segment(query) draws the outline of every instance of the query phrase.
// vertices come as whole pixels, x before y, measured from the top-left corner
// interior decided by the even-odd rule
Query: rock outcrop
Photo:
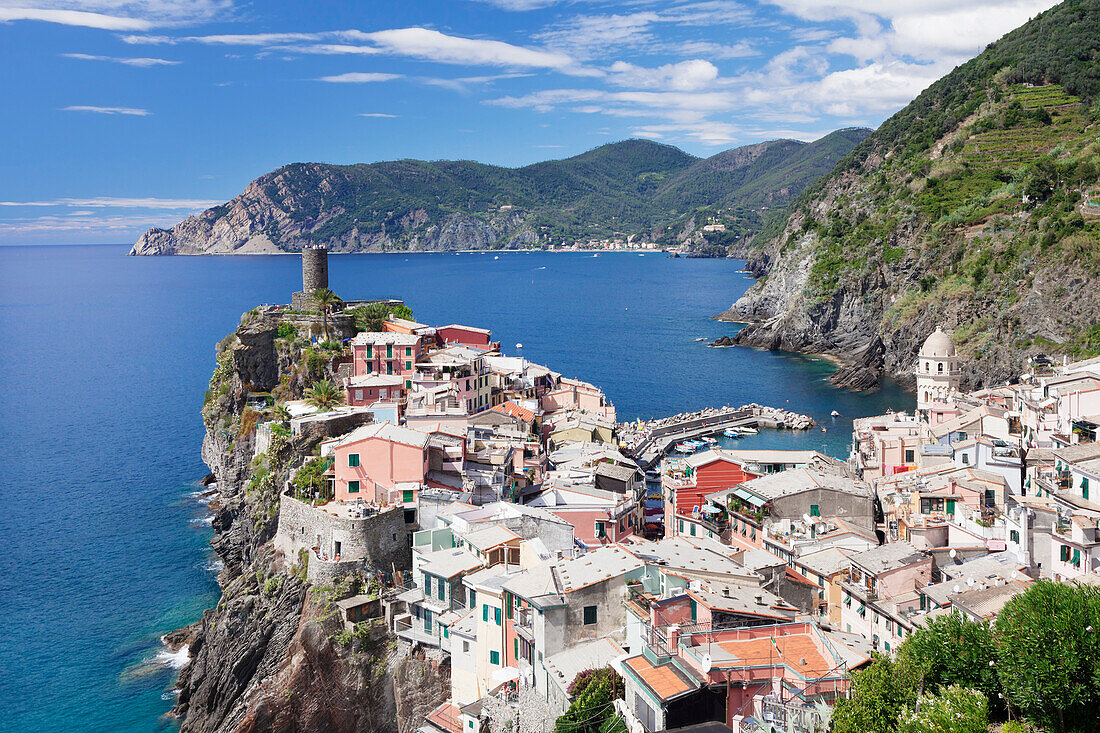
[[[1095,144],[1100,80],[1079,74],[1080,59],[1100,55],[1100,1],[1062,4],[1034,18],[934,84],[887,121],[792,206],[782,226],[740,249],[757,281],[720,319],[747,323],[731,341],[756,347],[832,355],[845,364],[832,378],[837,385],[858,389],[874,387],[883,373],[909,385],[920,344],[938,325],[950,331],[961,355],[964,389],[1015,380],[1025,369],[1027,357],[1042,353],[1081,358],[1100,353],[1100,256],[1100,230],[1086,201],[1094,193],[1100,163]]]
[[[310,435],[272,440],[259,473],[253,459],[253,436],[245,402],[249,391],[277,391],[286,398],[300,397],[307,383],[318,377],[332,377],[330,362],[319,364],[304,352],[305,341],[275,337],[279,317],[261,310],[243,318],[241,327],[218,345],[217,364],[203,411],[206,434],[201,452],[218,488],[212,545],[225,566],[218,577],[223,593],[216,607],[205,612],[200,622],[165,637],[176,648],[188,643],[190,659],[178,678],[179,697],[173,710],[183,730],[203,733],[279,731],[412,733],[425,714],[449,695],[449,665],[403,646],[382,623],[351,633],[344,630],[333,602],[351,591],[352,583],[317,589],[305,581],[305,571],[276,563],[271,541],[277,528],[278,493],[285,479],[283,468],[312,453],[319,437]]]

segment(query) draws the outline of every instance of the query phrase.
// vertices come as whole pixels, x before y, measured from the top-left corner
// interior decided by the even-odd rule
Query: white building
[[[958,358],[955,347],[949,335],[939,327],[926,339],[920,350],[916,369],[917,409],[925,414],[937,403],[946,402],[951,393],[958,389],[960,380]]]

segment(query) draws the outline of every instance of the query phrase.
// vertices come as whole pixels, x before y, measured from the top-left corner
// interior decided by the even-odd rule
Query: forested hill
[[[697,229],[709,221],[728,225],[721,247],[760,228],[763,213],[783,206],[830,169],[871,131],[847,128],[812,143],[782,140],[741,147],[702,160],[671,146],[637,139],[605,145],[571,158],[542,162],[515,169],[464,161],[399,161],[343,166],[309,163],[290,164],[254,180],[237,198],[184,221],[169,230],[150,229],[134,247],[130,254],[212,254],[294,251],[310,243],[325,243],[336,252],[540,247],[619,235],[671,243],[705,243]]]
[[[838,355],[852,365],[838,373],[840,383],[870,386],[882,371],[905,377],[923,340],[939,324],[952,331],[972,385],[1008,380],[1024,372],[1026,356],[1041,352],[1083,357],[1100,353],[1100,183],[1100,104],[1100,0],[1064,2],[1010,33],[930,87],[855,148],[831,173],[806,190],[791,206],[787,219],[757,235],[750,267],[762,277],[723,317],[750,323],[737,337],[742,344]]]

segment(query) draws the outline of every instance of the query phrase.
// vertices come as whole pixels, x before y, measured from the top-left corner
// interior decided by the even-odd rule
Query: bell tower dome
[[[933,403],[945,402],[950,394],[958,390],[960,379],[958,355],[950,336],[938,326],[935,331],[926,339],[920,350],[916,368],[917,410],[925,412],[931,409]]]

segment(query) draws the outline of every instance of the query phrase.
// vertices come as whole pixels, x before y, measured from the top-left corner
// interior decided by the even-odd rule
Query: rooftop
[[[420,448],[427,446],[429,435],[420,431],[394,425],[388,422],[379,422],[365,425],[356,429],[342,438],[336,443],[336,447],[348,445],[361,441],[375,438]]]
[[[521,539],[520,535],[501,525],[495,525],[483,527],[476,525],[474,529],[465,534],[461,535],[461,539],[471,546],[481,551],[485,551],[517,539]]]
[[[561,561],[556,568],[561,582],[563,592],[568,593],[620,576],[643,567],[644,563],[621,547],[610,545],[594,550],[576,558]]]
[[[563,690],[567,690],[578,674],[587,670],[599,669],[610,665],[612,661],[623,654],[623,649],[608,638],[602,638],[576,645],[571,648],[546,658],[545,666],[550,676]]]
[[[1060,459],[1064,462],[1074,464],[1080,462],[1090,461],[1100,457],[1100,443],[1080,443],[1064,447],[1055,448],[1052,452],[1054,456]]]
[[[416,345],[420,343],[420,336],[409,334],[394,332],[362,332],[354,337],[351,341],[351,345],[382,345],[411,346]]]
[[[812,468],[796,468],[752,479],[734,487],[710,494],[705,498],[716,503],[724,503],[729,495],[734,494],[740,496],[740,492],[745,492],[765,501],[769,501],[819,489],[830,490],[862,497],[871,497],[871,488],[865,483],[857,479]]]
[[[698,688],[698,683],[675,666],[668,664],[654,667],[644,656],[640,655],[625,660],[623,664],[660,700],[667,701],[692,691]]]
[[[874,574],[878,574],[921,562],[927,557],[906,541],[888,543],[851,556],[851,562]]]
[[[451,548],[424,554],[421,570],[436,576],[446,578],[451,578],[462,573],[471,571],[482,566],[482,561],[474,555],[464,549]]]

